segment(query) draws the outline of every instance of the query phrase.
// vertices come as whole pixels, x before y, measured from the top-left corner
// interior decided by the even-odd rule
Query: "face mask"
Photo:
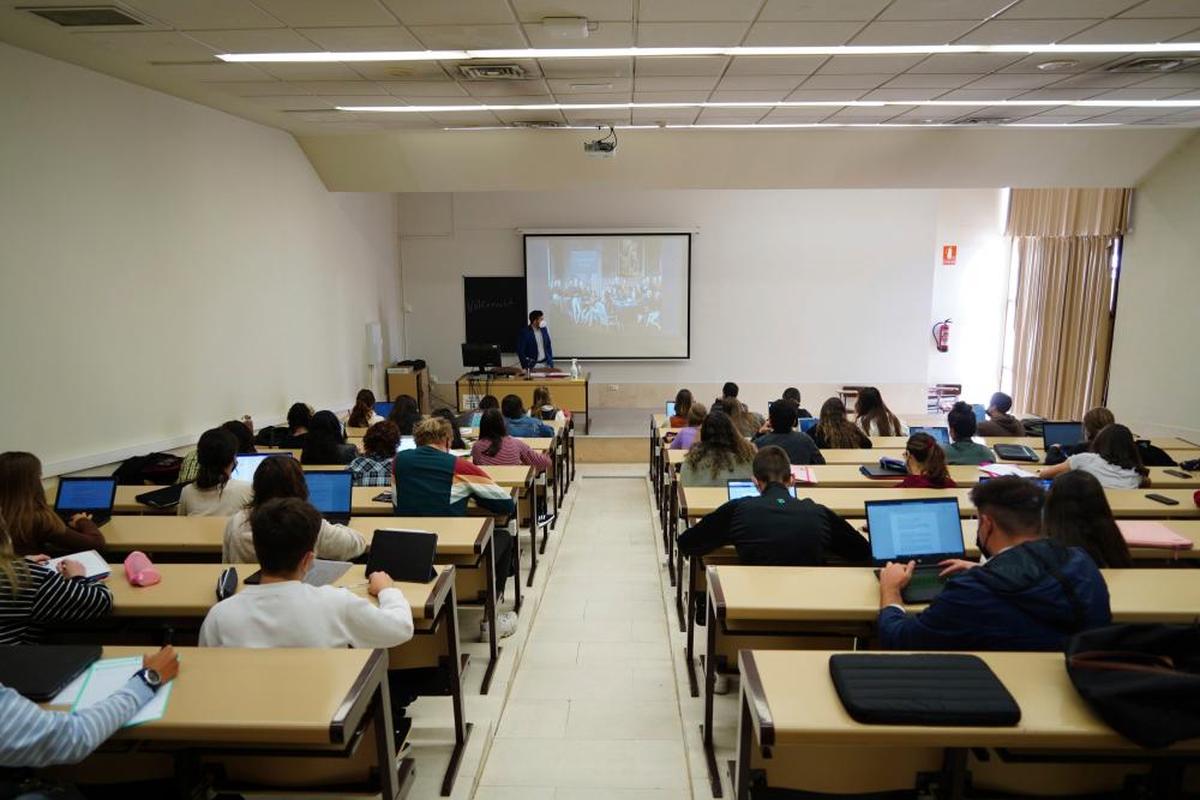
[[[982,520],[980,520],[980,529],[978,527],[975,541],[977,549],[985,559],[991,559],[991,554],[982,542],[980,534],[982,527]]]

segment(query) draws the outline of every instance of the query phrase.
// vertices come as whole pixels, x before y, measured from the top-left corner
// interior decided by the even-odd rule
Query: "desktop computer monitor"
[[[463,343],[461,347],[463,365],[480,373],[492,367],[500,367],[502,363],[501,352],[499,345],[482,343]]]

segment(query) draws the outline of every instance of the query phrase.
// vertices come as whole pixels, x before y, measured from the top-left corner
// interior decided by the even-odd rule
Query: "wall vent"
[[[144,27],[146,22],[113,5],[82,5],[80,6],[19,6],[17,10],[26,11],[63,27],[101,27],[105,28],[120,27]]]
[[[526,78],[526,70],[518,64],[459,64],[459,73],[466,79],[480,81],[503,80],[517,80]]]
[[[1135,58],[1118,63],[1105,68],[1106,72],[1119,74],[1126,73],[1145,74],[1143,73],[1158,74],[1172,72],[1200,65],[1200,57],[1170,56],[1148,56]]]

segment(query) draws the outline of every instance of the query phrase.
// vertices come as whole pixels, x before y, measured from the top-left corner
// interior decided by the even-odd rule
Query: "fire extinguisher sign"
[[[952,266],[956,265],[957,257],[957,245],[953,244],[947,244],[942,246],[942,262],[943,266]]]

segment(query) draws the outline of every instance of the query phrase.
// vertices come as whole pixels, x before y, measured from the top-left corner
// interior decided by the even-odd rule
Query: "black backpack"
[[[176,483],[183,459],[178,456],[161,452],[153,452],[146,455],[132,457],[124,461],[114,470],[113,477],[117,478],[118,485],[170,485]]]
[[[1148,467],[1173,467],[1178,465],[1166,451],[1154,445],[1149,440],[1137,440],[1136,445],[1141,456],[1143,464]]]

